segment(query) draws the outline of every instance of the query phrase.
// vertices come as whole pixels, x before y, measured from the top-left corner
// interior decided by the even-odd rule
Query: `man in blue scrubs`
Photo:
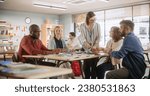
[[[140,41],[137,36],[135,36],[133,32],[134,28],[134,23],[132,21],[128,20],[122,20],[120,23],[120,30],[122,34],[122,35],[124,38],[123,44],[120,50],[118,51],[114,51],[111,53],[112,61],[113,65],[118,64],[120,63],[118,62],[122,57],[123,59],[122,63],[123,67],[123,68],[118,69],[114,70],[111,71],[106,74],[106,78],[109,79],[139,79],[143,77],[141,76],[143,76],[145,72],[146,66],[143,54],[143,49]]]

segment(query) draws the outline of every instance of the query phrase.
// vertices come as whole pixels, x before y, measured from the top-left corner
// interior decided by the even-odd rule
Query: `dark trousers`
[[[124,68],[120,68],[120,69],[113,70],[107,73],[106,75],[106,79],[129,79],[129,73],[128,69]]]
[[[113,65],[110,63],[104,63],[98,66],[97,67],[97,71],[96,72],[98,80],[99,79],[104,79],[105,72],[109,70],[112,70],[113,69]]]
[[[46,62],[41,59],[38,59],[36,62],[35,59],[26,59],[26,62],[23,63],[37,64],[36,63],[39,65],[47,66],[51,66],[55,67],[57,65],[54,63],[50,62]]]
[[[84,71],[85,79],[96,79],[96,65],[98,61],[98,58],[92,58],[94,59],[90,59],[84,60],[83,71]]]

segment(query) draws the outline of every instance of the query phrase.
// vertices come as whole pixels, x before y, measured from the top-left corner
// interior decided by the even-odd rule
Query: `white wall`
[[[29,34],[29,31],[28,30],[30,25],[32,24],[36,24],[40,26],[41,28],[41,26],[47,18],[51,21],[49,22],[53,24],[57,24],[59,23],[63,25],[64,27],[64,36],[65,40],[67,40],[69,32],[73,32],[74,30],[74,25],[72,21],[72,16],[71,14],[59,15],[46,14],[34,13],[27,12],[13,11],[4,10],[0,10],[0,20],[5,20],[13,26],[20,26],[19,35],[14,38],[20,40],[20,37],[21,39],[24,35]],[[25,18],[27,17],[30,17],[31,18],[31,22],[30,24],[26,24],[25,22]],[[22,32],[22,27],[24,26],[28,27],[26,28],[26,32]],[[20,43],[19,40],[18,43]]]
[[[31,24],[35,24],[39,25],[40,28],[41,26],[47,18],[48,19],[50,20],[50,23],[55,24],[57,24],[59,20],[59,16],[57,15],[46,14],[34,13],[26,12],[12,11],[4,10],[0,10],[0,20],[5,20],[10,24],[12,25],[14,34],[15,34],[17,35],[13,36],[13,40],[15,43],[15,45],[19,45],[21,38],[25,35],[29,34],[29,27]],[[31,23],[30,24],[26,24],[25,22],[25,18],[28,17],[31,19]],[[24,32],[23,30],[22,32],[23,28],[27,29]]]
[[[42,25],[40,24],[43,24],[45,19],[48,19],[46,18],[50,19],[50,20],[52,24],[56,24],[58,22],[55,22],[59,20],[59,16],[58,15],[44,14],[35,13],[23,12],[14,11],[0,10],[0,20],[6,20],[11,24],[26,25],[28,26],[34,23],[40,26]],[[30,17],[31,19],[31,23],[30,24],[26,24],[25,22],[25,18],[27,17]]]
[[[66,41],[67,40],[69,33],[69,32],[73,32],[74,30],[74,25],[72,21],[72,15],[70,14],[64,14],[66,15],[61,15],[59,16],[60,24],[64,25],[64,31],[63,29],[64,33],[64,37]]]

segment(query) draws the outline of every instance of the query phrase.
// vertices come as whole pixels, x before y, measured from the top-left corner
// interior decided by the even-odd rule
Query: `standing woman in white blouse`
[[[99,48],[100,36],[100,26],[99,24],[95,22],[95,18],[96,20],[94,12],[91,12],[91,11],[87,13],[86,18],[86,22],[82,24],[81,23],[80,29],[81,33],[80,37],[80,41],[84,50],[89,53],[91,53],[92,49]],[[96,58],[94,59],[89,59],[84,61],[84,67],[83,65],[84,69],[85,79],[95,79],[96,77],[96,66],[98,59]]]

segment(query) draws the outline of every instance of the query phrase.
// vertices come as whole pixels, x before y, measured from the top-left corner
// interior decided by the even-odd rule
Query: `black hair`
[[[40,29],[38,25],[34,24],[32,24],[29,28],[30,33],[31,33],[38,28],[39,29]]]
[[[76,37],[76,36],[75,32],[71,32],[68,34],[70,34],[75,37]]]

